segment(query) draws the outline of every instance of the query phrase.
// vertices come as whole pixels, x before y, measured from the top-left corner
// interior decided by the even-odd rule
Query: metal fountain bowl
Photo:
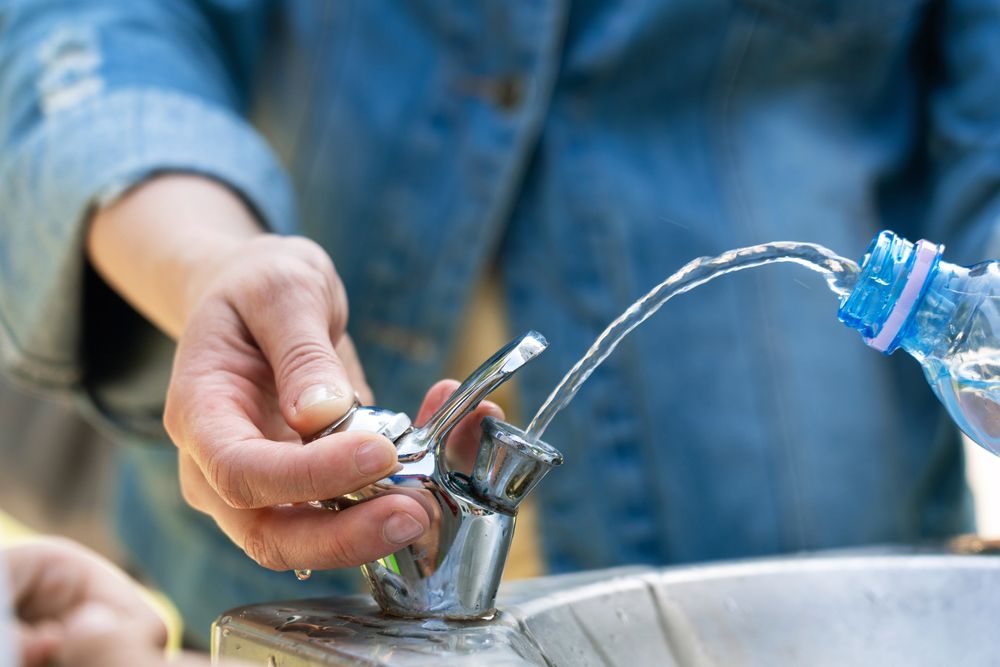
[[[231,657],[271,667],[298,667],[304,665],[433,666],[469,665],[636,666],[917,665],[1000,665],[1000,558],[993,556],[849,552],[844,555],[821,555],[660,569],[623,568],[513,582],[501,588],[498,613],[492,621],[405,620],[381,615],[370,598],[359,596],[254,605],[235,609],[220,617],[213,627],[213,658]]]

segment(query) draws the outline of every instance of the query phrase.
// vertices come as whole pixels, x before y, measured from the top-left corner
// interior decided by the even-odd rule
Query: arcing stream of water
[[[773,263],[786,262],[796,263],[823,274],[830,289],[840,298],[849,294],[861,270],[855,262],[837,255],[823,246],[808,243],[786,242],[775,242],[731,250],[714,257],[702,257],[691,261],[661,283],[627,309],[601,333],[587,352],[565,376],[544,402],[526,429],[526,438],[530,443],[540,438],[554,417],[569,403],[596,368],[611,354],[622,339],[651,316],[670,299],[728,273]]]

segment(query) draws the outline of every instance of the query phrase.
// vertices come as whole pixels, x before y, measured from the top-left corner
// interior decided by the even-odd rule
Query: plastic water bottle
[[[868,345],[888,355],[900,347],[921,362],[927,380],[954,420],[968,436],[993,453],[1000,455],[1000,262],[990,261],[964,268],[941,260],[943,247],[923,240],[913,244],[890,231],[883,231],[872,242],[863,260],[861,271],[853,290],[840,304],[839,319],[860,332]]]

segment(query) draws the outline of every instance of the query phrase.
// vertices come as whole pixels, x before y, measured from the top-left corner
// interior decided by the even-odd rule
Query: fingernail
[[[424,530],[420,523],[408,514],[400,511],[397,511],[392,513],[388,519],[383,523],[383,536],[389,542],[396,544],[407,544],[411,542],[422,534]]]
[[[397,462],[396,450],[394,446],[385,439],[365,441],[355,452],[355,463],[359,472],[365,475],[373,474],[386,469]]]
[[[333,401],[342,399],[345,394],[339,388],[332,385],[315,385],[303,390],[295,404],[296,412],[301,412],[314,406],[326,402]]]

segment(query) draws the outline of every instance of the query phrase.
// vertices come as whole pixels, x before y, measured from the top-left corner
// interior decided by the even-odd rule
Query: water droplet
[[[294,573],[296,577],[299,581],[304,581],[309,579],[312,575],[312,571],[308,569],[303,569],[299,570],[295,570]]]

